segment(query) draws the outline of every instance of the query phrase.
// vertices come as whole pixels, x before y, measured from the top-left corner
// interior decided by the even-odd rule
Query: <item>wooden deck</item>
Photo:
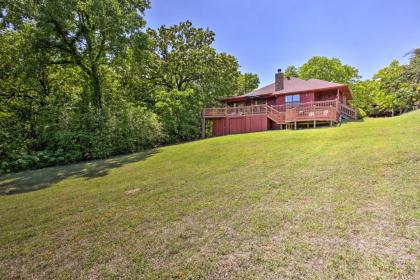
[[[314,121],[339,122],[340,117],[350,119],[357,119],[357,111],[354,109],[346,105],[341,103],[337,100],[330,100],[326,101],[321,101],[284,105],[266,105],[268,104],[234,107],[212,108],[205,108],[203,111],[203,118],[210,119],[255,115],[265,115],[270,119],[277,124],[285,124]]]

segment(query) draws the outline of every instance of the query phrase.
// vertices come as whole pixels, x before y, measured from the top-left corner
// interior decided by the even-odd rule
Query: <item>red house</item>
[[[212,120],[212,136],[261,131],[276,129],[281,129],[316,126],[324,124],[333,125],[344,119],[357,119],[357,112],[350,107],[348,101],[352,99],[352,94],[347,85],[315,79],[304,80],[292,77],[285,77],[280,68],[275,75],[275,82],[252,92],[243,95],[222,99],[225,106],[220,108],[207,108],[203,110],[203,137],[206,120]]]

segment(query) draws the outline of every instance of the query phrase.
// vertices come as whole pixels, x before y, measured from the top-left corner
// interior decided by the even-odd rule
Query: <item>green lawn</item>
[[[263,279],[418,279],[420,258],[420,111],[389,119],[373,119],[345,124],[340,127],[290,131],[274,131],[214,138],[106,160],[20,173],[0,178],[0,279],[19,278],[48,279],[158,278]]]

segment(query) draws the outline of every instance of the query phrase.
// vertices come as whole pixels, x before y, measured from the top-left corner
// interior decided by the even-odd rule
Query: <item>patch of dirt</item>
[[[123,192],[127,195],[132,195],[137,193],[141,191],[140,190],[139,188],[137,188]]]

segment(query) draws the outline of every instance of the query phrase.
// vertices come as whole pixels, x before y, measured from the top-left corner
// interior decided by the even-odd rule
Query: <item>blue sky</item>
[[[342,62],[358,68],[363,78],[369,78],[379,69],[389,64],[394,58],[406,63],[407,59],[404,55],[409,51],[420,46],[420,0],[414,0],[357,0],[353,1],[313,0],[298,1],[294,0],[157,0],[151,0],[152,8],[146,11],[146,19],[150,27],[155,28],[161,25],[172,25],[187,20],[192,21],[195,26],[208,27],[216,33],[215,49],[234,55],[238,59],[242,72],[252,72],[258,74],[262,85],[272,82],[277,68],[285,68],[289,65],[299,66],[315,55],[340,58]]]

